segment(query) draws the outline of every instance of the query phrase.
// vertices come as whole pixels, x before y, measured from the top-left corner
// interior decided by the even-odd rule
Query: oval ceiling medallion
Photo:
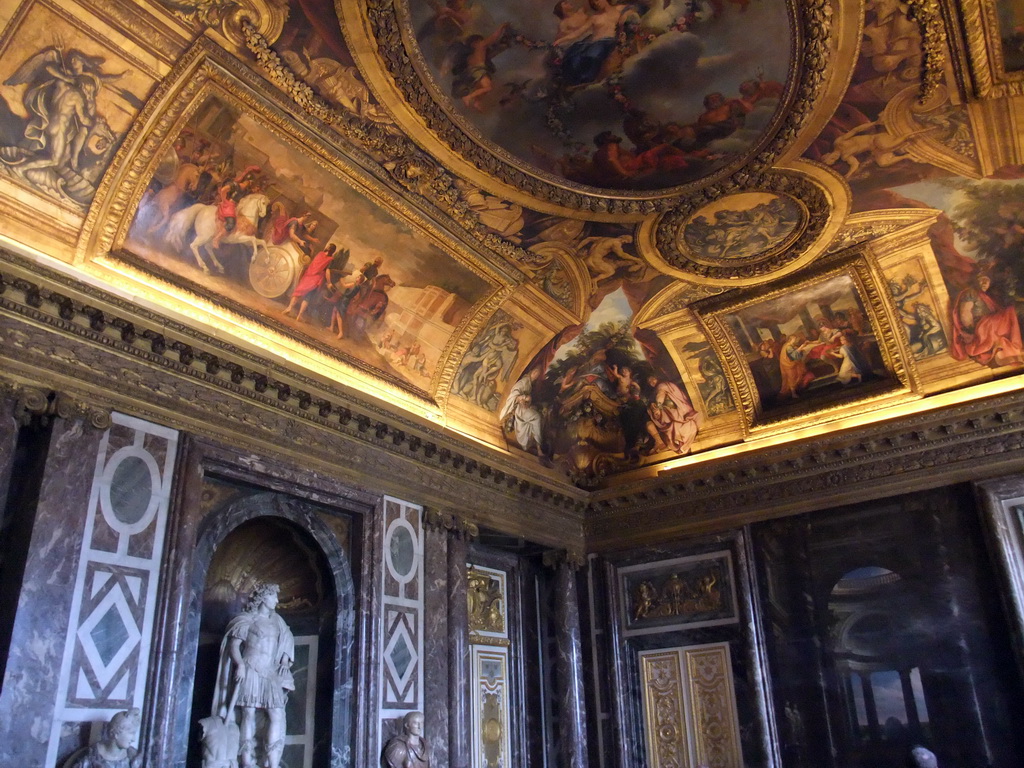
[[[848,195],[840,179],[818,167],[802,164],[800,170],[777,171],[748,175],[745,189],[710,187],[677,202],[677,207],[661,216],[650,232],[654,251],[644,250],[666,272],[710,284],[749,284],[769,279],[794,268],[822,249],[831,239],[848,206]]]
[[[443,4],[429,0],[376,1],[367,16],[382,61],[398,87],[405,104],[434,135],[475,171],[545,201],[576,209],[628,213],[670,208],[672,199],[749,166],[766,167],[785,148],[810,110],[823,73],[795,65],[828,39],[829,16],[822,3],[771,2],[767,0],[661,0],[634,2],[597,0],[448,0]]]
[[[801,202],[789,195],[764,192],[747,192],[726,197],[703,206],[686,221],[677,236],[677,245],[686,250],[694,261],[704,264],[728,266],[759,261],[786,249],[799,235],[807,223],[807,209]]]

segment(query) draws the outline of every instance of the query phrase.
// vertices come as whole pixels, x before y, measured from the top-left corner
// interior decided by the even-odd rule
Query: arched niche
[[[931,659],[930,635],[921,628],[928,625],[922,614],[919,597],[898,572],[879,565],[865,564],[846,571],[833,585],[828,600],[829,640],[851,751],[863,761],[885,764],[900,764],[914,744],[932,741],[932,736],[925,694],[927,667]]]
[[[210,714],[221,643],[226,622],[240,611],[256,579],[281,584],[279,612],[297,638],[295,663],[296,691],[289,696],[288,717],[290,736],[296,729],[291,726],[301,722],[303,732],[312,735],[310,758],[302,760],[305,750],[286,742],[283,764],[295,768],[350,764],[344,758],[351,755],[355,708],[353,647],[355,591],[348,554],[325,522],[315,505],[283,494],[267,492],[246,496],[215,510],[202,522],[197,536],[185,633],[195,640],[192,646],[194,665],[184,664],[179,680],[180,689],[192,691],[190,706],[184,699],[180,706],[188,711],[188,755],[180,754],[188,768],[201,766],[201,731],[197,721]],[[308,708],[302,694],[310,685],[315,692]],[[311,661],[316,663],[315,675],[309,675]]]

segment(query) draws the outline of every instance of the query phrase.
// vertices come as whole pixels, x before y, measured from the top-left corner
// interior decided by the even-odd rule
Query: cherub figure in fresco
[[[480,101],[493,90],[492,74],[496,71],[492,58],[500,52],[498,48],[510,26],[507,21],[487,36],[477,34],[471,35],[458,45],[452,72],[453,76],[452,90],[454,95],[461,98],[464,105],[482,113],[483,107]]]

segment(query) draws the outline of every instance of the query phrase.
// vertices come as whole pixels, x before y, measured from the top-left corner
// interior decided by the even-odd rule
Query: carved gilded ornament
[[[504,645],[508,643],[507,620],[507,599],[504,572],[476,566],[468,569],[467,582],[468,621],[471,640],[476,643]]]
[[[970,94],[980,99],[995,99],[1003,97],[1024,95],[1024,69],[1007,69],[1002,36],[1012,31],[1001,29],[997,6],[1000,1],[1013,3],[1013,0],[961,0],[955,5],[956,13],[952,15],[957,27],[957,33],[950,36],[950,45],[961,55],[952,57],[963,88]]]
[[[503,198],[544,212],[565,215],[585,213],[595,218],[637,217],[674,207],[680,196],[711,182],[742,187],[742,165],[758,171],[765,169],[789,147],[812,112],[829,71],[832,28],[832,7],[826,0],[788,4],[793,50],[785,94],[772,122],[752,151],[707,179],[664,192],[617,192],[614,196],[525,167],[494,146],[484,146],[469,125],[455,121],[433,91],[418,47],[411,42],[415,37],[407,5],[389,0],[373,0],[365,4],[342,4],[343,24],[355,57],[372,90],[410,135],[414,135],[419,144],[461,176]]]
[[[103,180],[80,239],[78,256],[111,278],[110,269],[159,288],[159,292],[172,295],[205,320],[221,317],[232,332],[253,338],[265,335],[264,327],[279,334],[285,349],[302,350],[310,360],[333,358],[351,367],[354,380],[372,385],[398,401],[430,402],[433,409],[442,407],[462,356],[477,332],[513,289],[502,271],[492,269],[447,230],[414,210],[402,196],[361,167],[361,158],[349,148],[331,142],[332,134],[320,135],[305,129],[288,114],[286,103],[255,74],[205,40],[198,41],[148,103]],[[296,152],[426,237],[431,243],[490,285],[487,294],[446,340],[426,392],[418,393],[405,383],[351,355],[340,356],[321,343],[280,323],[271,314],[258,314],[199,283],[189,281],[132,252],[126,244],[134,217],[152,176],[171,150],[171,144],[196,112],[211,97],[252,118],[291,151]]]
[[[642,681],[644,693],[645,729],[649,764],[661,768],[690,768],[689,753],[687,746],[687,730],[683,683],[679,655],[674,651],[641,653]]]
[[[245,47],[245,37],[242,29],[243,23],[249,23],[259,30],[260,34],[272,42],[278,39],[289,13],[288,0],[157,0],[177,17],[191,24],[215,29],[240,48]]]
[[[711,185],[679,200],[674,208],[657,217],[647,219],[638,227],[637,246],[644,259],[661,271],[686,282],[676,289],[681,296],[707,286],[704,296],[729,288],[758,284],[796,271],[821,255],[838,232],[851,206],[851,193],[844,179],[826,166],[800,159],[786,167],[758,173],[741,173],[742,184],[731,182]]]
[[[905,354],[902,334],[897,334],[890,305],[880,287],[881,277],[869,254],[855,251],[820,263],[812,269],[778,283],[769,291],[742,290],[696,303],[694,309],[719,357],[726,365],[733,396],[743,411],[746,436],[776,434],[798,427],[833,421],[887,404],[917,399],[918,379],[913,357]],[[783,353],[795,361],[799,354],[792,328],[774,340],[762,337],[752,340],[746,323],[763,322],[757,319],[760,308],[798,303],[816,292],[841,289],[851,301],[862,307],[867,324],[860,334],[872,340],[885,372],[880,379],[890,381],[887,386],[876,381],[870,388],[856,380],[846,381],[835,397],[808,401],[792,386],[787,392],[784,378],[777,402],[768,407],[765,381],[754,376],[758,357],[750,345],[761,341],[760,355],[781,360]],[[811,304],[800,315],[806,322],[816,322],[810,314]],[[775,343],[774,351],[765,352],[765,344]],[[784,400],[786,393],[792,399],[788,405]]]
[[[643,700],[644,726],[648,765],[675,768],[740,768],[743,764],[737,711],[728,642],[643,652],[639,654]]]

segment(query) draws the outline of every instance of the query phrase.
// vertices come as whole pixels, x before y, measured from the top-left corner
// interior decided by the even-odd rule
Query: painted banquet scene
[[[1024,765],[1024,135],[1024,10],[1013,0],[9,0],[0,4],[0,767],[55,768],[1017,768]]]

